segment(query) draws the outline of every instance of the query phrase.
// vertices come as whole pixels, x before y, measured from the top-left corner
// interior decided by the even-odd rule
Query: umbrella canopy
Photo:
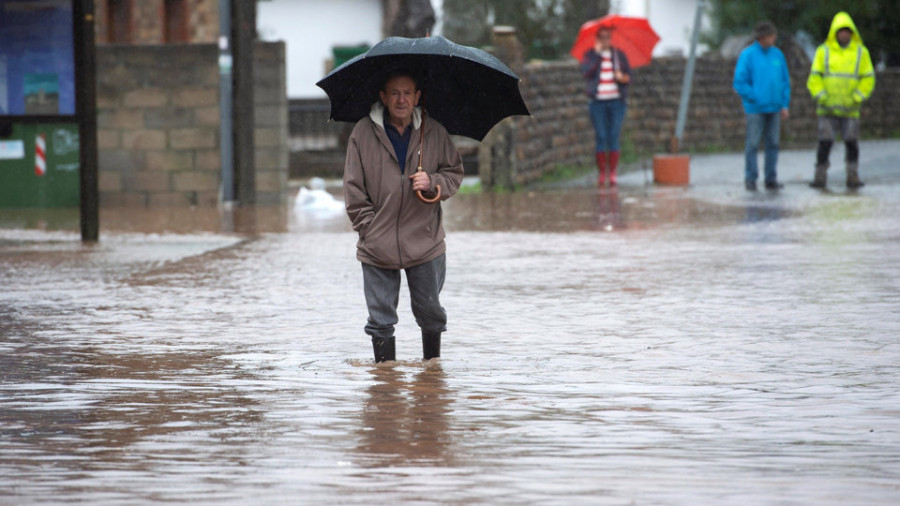
[[[617,15],[608,15],[602,18],[583,23],[570,53],[574,58],[581,60],[588,49],[593,48],[597,31],[602,27],[611,28],[611,44],[625,53],[630,65],[634,68],[650,64],[653,49],[660,39],[658,35],[650,25],[647,19],[638,17],[629,17]]]
[[[379,100],[379,93],[389,73],[398,70],[408,71],[416,77],[423,96],[420,103],[431,117],[440,122],[450,134],[466,136],[481,141],[490,129],[501,120],[512,115],[530,115],[518,88],[519,78],[500,60],[482,50],[454,43],[440,36],[421,38],[390,37],[378,43],[365,53],[353,58],[331,72],[316,84],[329,95],[331,103],[331,118],[338,121],[354,122],[368,115],[372,104]]]

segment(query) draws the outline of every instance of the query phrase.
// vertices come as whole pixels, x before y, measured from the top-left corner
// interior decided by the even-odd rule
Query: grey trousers
[[[422,330],[432,332],[442,332],[446,330],[447,315],[440,303],[439,296],[443,286],[446,272],[446,255],[442,255],[432,261],[405,269],[411,301],[412,312],[418,325]],[[365,296],[369,315],[365,330],[369,336],[386,338],[394,336],[394,328],[398,320],[397,311],[401,277],[400,270],[384,269],[362,263]]]

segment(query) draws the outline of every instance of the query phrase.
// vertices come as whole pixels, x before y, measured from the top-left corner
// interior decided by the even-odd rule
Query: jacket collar
[[[383,129],[384,127],[384,113],[385,109],[383,104],[379,101],[377,101],[372,105],[369,116],[374,123]],[[413,129],[419,129],[422,122],[422,113],[421,108],[417,106],[414,109],[412,117]]]

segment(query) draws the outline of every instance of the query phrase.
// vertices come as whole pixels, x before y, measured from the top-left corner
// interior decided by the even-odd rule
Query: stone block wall
[[[593,165],[593,130],[588,114],[582,78],[576,61],[527,63],[519,73],[522,80],[519,87],[533,117],[509,118],[493,129],[479,149],[479,161],[483,186],[510,187],[534,182],[544,174],[565,165]],[[719,150],[743,150],[745,135],[745,120],[741,101],[731,87],[736,60],[712,55],[697,59],[684,134],[679,147],[681,152],[703,152]],[[675,129],[686,59],[678,57],[655,59],[652,64],[635,70],[629,92],[628,109],[621,140],[624,149],[632,151],[644,159],[668,151]],[[875,94],[863,105],[862,135],[869,138],[897,136],[900,132],[900,69],[888,69],[877,74]],[[792,83],[791,118],[782,124],[782,148],[814,148],[816,140],[815,107],[806,90],[809,61],[789,61]]]
[[[254,67],[255,81],[254,102],[255,126],[254,139],[255,143],[256,203],[261,205],[278,204],[285,202],[289,175],[289,137],[288,104],[286,93],[286,48],[284,43],[257,43],[254,52]]]
[[[585,165],[593,156],[593,128],[587,110],[587,99],[583,91],[584,83],[577,65],[574,61],[559,62],[539,62],[526,64],[519,72],[521,92],[532,116],[508,118],[493,128],[479,148],[479,176],[483,186],[509,188],[539,180],[543,174],[554,170],[560,166]]]
[[[209,206],[218,204],[220,191],[219,96],[218,51],[217,45],[185,45],[131,46],[97,46],[99,178],[100,200],[102,206],[132,205],[149,206],[174,205],[196,205]],[[266,204],[285,202],[287,189],[287,110],[284,43],[257,43],[255,50],[256,164],[257,202]]]

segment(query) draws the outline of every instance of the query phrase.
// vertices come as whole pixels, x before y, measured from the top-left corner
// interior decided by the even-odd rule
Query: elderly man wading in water
[[[371,338],[376,362],[396,360],[395,330],[401,273],[405,270],[411,301],[412,311],[422,334],[423,359],[440,357],[441,335],[446,329],[447,315],[439,300],[446,272],[446,248],[440,203],[426,203],[417,198],[416,191],[445,201],[457,192],[463,177],[462,160],[445,128],[435,120],[426,116],[418,106],[421,96],[413,72],[397,71],[390,74],[368,116],[357,122],[349,139],[343,179],[343,190],[347,213],[358,235],[357,258],[362,264],[365,297],[368,309],[368,319],[364,330]],[[416,163],[421,155],[422,171],[416,172]]]

